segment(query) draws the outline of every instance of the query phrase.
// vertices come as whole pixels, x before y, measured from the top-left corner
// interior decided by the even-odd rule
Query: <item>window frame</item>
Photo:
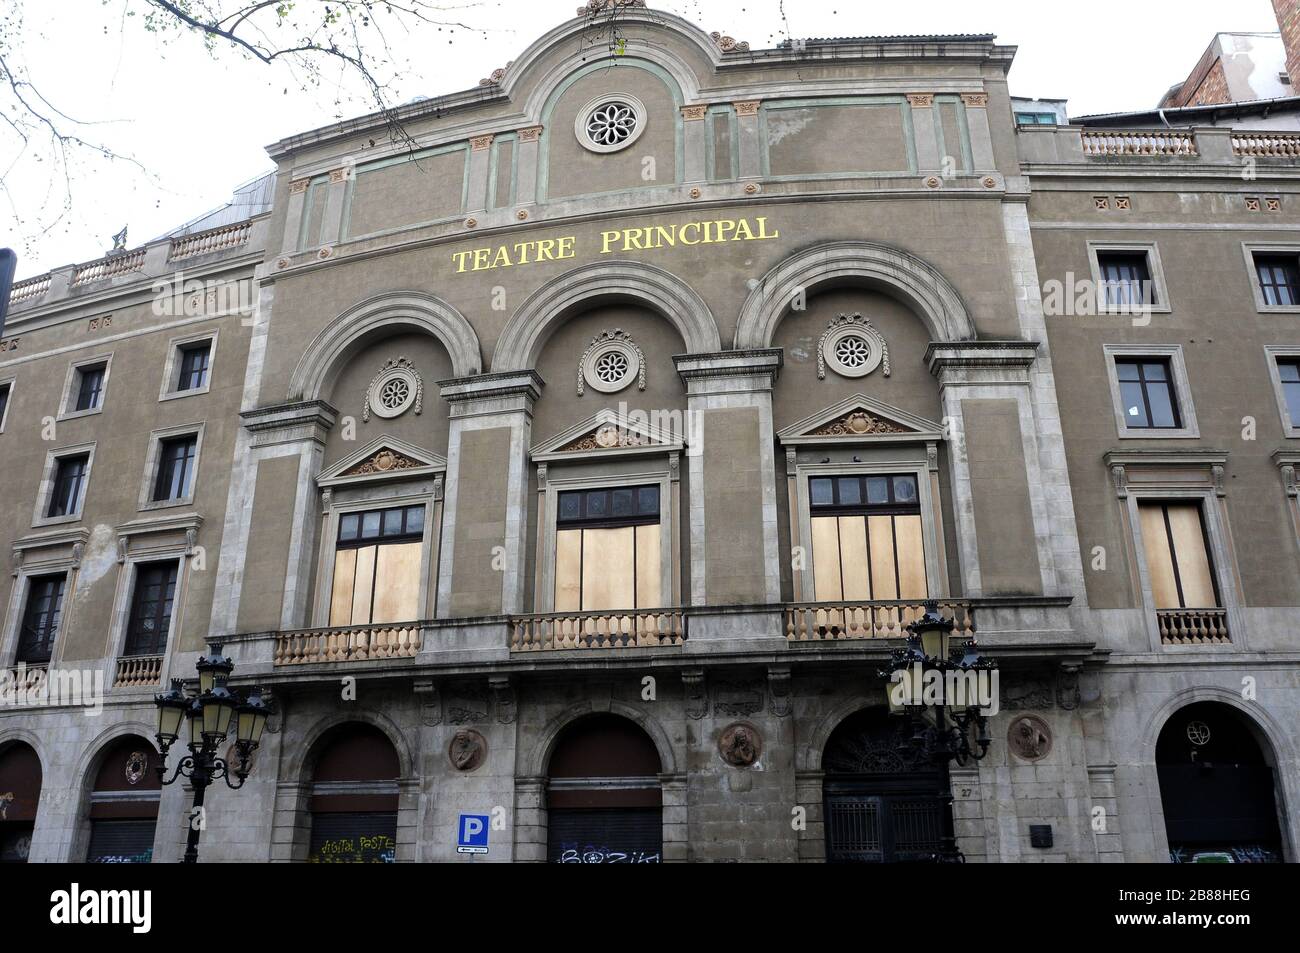
[[[106,403],[113,355],[109,353],[86,358],[70,362],[66,374],[63,395],[57,420],[61,421],[94,415],[102,413]],[[87,368],[103,364],[104,373],[99,402],[95,407],[82,410],[76,408],[81,386],[82,373]]]
[[[23,596],[19,608],[12,657],[14,665],[23,663],[31,667],[52,665],[54,661],[60,637],[64,630],[64,619],[69,600],[68,586],[71,576],[70,570],[65,569],[46,572],[37,572],[26,577]],[[49,637],[50,649],[49,658],[42,660],[20,660],[19,655],[23,646],[23,634],[30,611],[35,585],[49,579],[60,579],[61,585],[59,600],[58,618]]]
[[[1171,313],[1173,308],[1157,243],[1152,241],[1106,241],[1088,240],[1087,245],[1090,270],[1096,292],[1096,304],[1098,314],[1130,317],[1142,315]],[[1108,303],[1101,292],[1105,285],[1099,257],[1108,253],[1127,254],[1145,254],[1147,270],[1154,285],[1157,299],[1154,304],[1136,309],[1131,306],[1115,306]]]
[[[96,442],[92,442],[54,449],[47,451],[41,482],[38,491],[32,526],[37,527],[79,522],[83,517],[87,495],[93,471]],[[87,457],[85,472],[79,490],[77,505],[73,513],[52,517],[47,515],[52,501],[59,460],[82,455]]]
[[[216,328],[208,330],[171,338],[168,343],[168,357],[165,367],[159,395],[159,401],[173,400],[206,394],[210,391],[215,370],[219,332]],[[183,349],[204,342],[209,341],[209,354],[206,378],[203,387],[186,390],[179,390],[179,380],[183,365]]]
[[[1283,361],[1300,363],[1300,346],[1268,345],[1264,349],[1269,374],[1278,408],[1280,421],[1286,438],[1300,438],[1300,421],[1291,418],[1289,405],[1286,399],[1285,387],[1280,375],[1279,362]]]
[[[676,452],[663,454],[664,468],[645,469],[649,460],[627,460],[621,465],[611,463],[603,466],[593,461],[576,461],[566,465],[549,463],[538,466],[539,512],[537,562],[535,573],[534,604],[538,613],[555,612],[555,576],[559,522],[559,495],[564,492],[620,489],[656,485],[659,491],[659,522],[635,521],[620,525],[658,525],[660,529],[660,606],[624,606],[615,608],[652,611],[669,609],[681,606],[679,538],[676,528],[679,506]],[[594,615],[608,610],[585,610]],[[588,528],[576,523],[572,528]],[[589,528],[601,528],[593,523]]]
[[[13,403],[14,393],[16,386],[16,378],[12,376],[8,377],[0,377],[0,389],[8,388],[7,390],[3,406],[0,406],[0,434],[4,433],[8,416]]]
[[[29,535],[13,541],[12,545],[15,555],[14,577],[0,635],[0,661],[13,665],[16,658],[22,621],[26,606],[30,580],[48,575],[66,574],[64,605],[55,639],[50,666],[59,662],[62,645],[61,634],[65,632],[75,611],[75,603],[72,598],[76,591],[82,554],[90,536],[90,532],[83,527]]]
[[[1255,259],[1255,255],[1294,255],[1297,259],[1297,269],[1300,270],[1300,244],[1295,243],[1251,242],[1242,242],[1242,249],[1248,277],[1254,298],[1255,310],[1260,313],[1291,314],[1300,313],[1300,303],[1293,305],[1271,305],[1267,303],[1260,280]]]
[[[1199,429],[1187,371],[1181,345],[1151,345],[1105,344],[1103,350],[1118,438],[1124,439],[1183,439],[1200,438]],[[1149,359],[1153,361],[1168,361],[1171,388],[1181,426],[1176,428],[1152,428],[1130,427],[1125,411],[1118,371],[1117,359],[1131,360]]]
[[[185,556],[170,556],[156,557],[152,555],[141,558],[133,564],[126,602],[122,637],[116,659],[162,656],[166,658],[183,596],[184,566]],[[146,570],[170,564],[176,576],[173,586],[172,608],[168,616],[167,632],[162,638],[161,652],[128,654],[143,575]]]
[[[197,491],[205,428],[205,423],[200,422],[152,431],[150,435],[143,478],[139,492],[138,509],[144,511],[192,505]],[[193,476],[188,496],[176,499],[158,500],[153,499],[160,464],[163,443],[168,440],[189,435],[195,436],[195,451],[193,461]]]
[[[932,482],[932,469],[926,445],[917,447],[891,446],[875,459],[856,462],[835,459],[836,453],[832,450],[829,462],[810,463],[795,461],[793,468],[787,467],[787,473],[794,476],[798,539],[791,544],[801,546],[805,556],[801,566],[793,561],[792,579],[796,602],[817,602],[815,584],[815,559],[812,528],[811,480],[818,477],[913,476],[917,487],[917,506],[921,520],[927,588],[926,599],[946,598],[948,594],[946,567],[939,551],[941,526],[937,515],[938,497]],[[862,457],[869,448],[855,446],[853,454]]]

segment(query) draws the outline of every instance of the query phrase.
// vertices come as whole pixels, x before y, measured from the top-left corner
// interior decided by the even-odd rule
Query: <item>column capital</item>
[[[736,379],[751,378],[751,390],[771,390],[783,364],[783,351],[779,348],[756,348],[703,354],[676,355],[673,360],[678,372],[689,393],[701,393],[711,389],[710,384],[726,379],[726,390],[736,390]]]
[[[490,133],[471,137],[470,140],[471,151],[480,151],[488,149],[491,145],[495,137],[495,134]]]
[[[986,108],[988,104],[988,94],[985,92],[960,93],[961,100],[966,107]]]
[[[535,370],[517,371],[485,374],[439,381],[440,394],[451,406],[451,417],[460,417],[514,413],[520,411],[531,413],[532,405],[540,396],[545,382]]]
[[[532,125],[534,126],[523,127],[517,130],[518,135],[521,142],[534,142],[538,140],[544,128],[542,125]]]
[[[708,107],[707,104],[685,105],[679,108],[684,121],[694,121],[703,120],[706,116]]]
[[[1028,371],[1036,357],[1039,341],[977,341],[931,342],[924,358],[930,371],[942,384],[1028,383]]]
[[[325,401],[313,400],[278,404],[241,412],[244,427],[253,435],[252,446],[257,448],[287,443],[314,442],[323,446],[328,432],[334,426],[339,412]]]
[[[752,116],[757,114],[761,101],[757,99],[749,100],[734,101],[732,105],[735,111],[738,116]]]
[[[906,98],[909,104],[914,108],[929,108],[933,106],[934,97],[934,93],[907,93]]]

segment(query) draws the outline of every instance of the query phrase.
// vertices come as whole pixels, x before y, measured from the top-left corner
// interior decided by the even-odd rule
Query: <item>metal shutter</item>
[[[86,862],[99,863],[151,863],[156,823],[154,819],[142,820],[116,820],[96,819],[91,821],[91,839]]]
[[[378,812],[374,813],[313,813],[308,862],[319,863],[391,863],[395,861],[395,849],[397,818],[396,812]]]
[[[660,863],[662,858],[662,808],[614,808],[592,810],[554,809],[548,810],[548,861],[561,863]]]

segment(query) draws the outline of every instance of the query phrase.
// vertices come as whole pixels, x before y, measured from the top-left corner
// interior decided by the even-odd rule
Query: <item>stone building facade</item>
[[[245,787],[210,790],[201,858],[214,861],[455,860],[460,814],[491,818],[490,860],[817,861],[916,858],[949,822],[968,861],[1164,861],[1212,851],[1243,859],[1296,859],[1300,692],[1290,619],[1300,601],[1299,417],[1296,137],[1223,128],[1016,127],[1006,81],[1014,50],[986,36],[823,39],[757,50],[641,4],[591,4],[474,89],[401,107],[415,149],[389,143],[376,116],[279,141],[270,210],[19,283],[0,355],[0,560],[7,571],[0,661],[17,679],[100,678],[103,707],[18,702],[0,707],[1,850],[33,860],[180,859],[189,794],[154,783],[153,696],[217,641],[235,662],[235,684],[264,686],[278,708]],[[1001,692],[986,759],[941,770],[903,758],[878,669],[929,600],[1000,663]],[[618,53],[606,50],[611,12],[617,13]]]

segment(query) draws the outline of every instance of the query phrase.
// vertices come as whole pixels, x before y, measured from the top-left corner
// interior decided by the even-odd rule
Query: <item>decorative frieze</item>
[[[736,52],[748,52],[750,48],[749,43],[744,41],[737,41],[732,37],[721,33],[717,31],[710,32],[710,37],[723,53]]]
[[[350,468],[341,475],[345,477],[371,475],[423,467],[427,465],[390,449],[385,448],[380,450],[363,462]]]
[[[914,108],[929,108],[933,106],[934,97],[934,93],[910,93],[906,95],[908,103]]]
[[[983,108],[987,107],[988,101],[988,94],[981,92],[979,93],[961,93],[961,100],[966,107]]]
[[[681,114],[684,121],[695,121],[702,120],[706,117],[708,106],[703,105],[690,105],[681,107]]]
[[[902,434],[911,433],[909,429],[863,410],[855,410],[812,431],[810,436],[860,436],[876,434]]]
[[[737,116],[756,116],[762,100],[745,100],[733,102],[733,107]]]
[[[534,142],[538,141],[544,128],[541,124],[518,129],[517,131],[520,142]]]
[[[494,134],[485,134],[483,135],[475,136],[470,138],[471,151],[481,151],[489,149],[494,139]]]

